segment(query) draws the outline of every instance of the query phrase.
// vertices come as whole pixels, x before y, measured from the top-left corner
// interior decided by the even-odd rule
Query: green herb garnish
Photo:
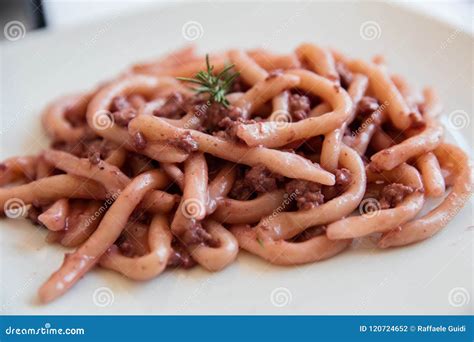
[[[209,93],[211,101],[222,104],[224,107],[229,108],[229,103],[225,96],[228,92],[234,80],[239,76],[240,72],[230,73],[229,70],[235,66],[233,64],[226,66],[218,75],[214,75],[213,71],[214,67],[210,65],[209,56],[210,55],[206,54],[206,61],[207,71],[199,71],[193,78],[177,77],[178,80],[193,83],[200,86],[192,89],[198,93],[196,94]]]
[[[260,237],[256,237],[258,238],[256,239],[259,244],[262,248],[264,248],[264,244],[262,239]]]

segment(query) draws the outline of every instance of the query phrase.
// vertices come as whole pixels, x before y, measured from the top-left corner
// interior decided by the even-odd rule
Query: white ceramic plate
[[[120,71],[131,63],[163,54],[186,43],[182,30],[186,23],[193,21],[198,23],[196,32],[188,31],[203,52],[233,47],[265,47],[280,51],[289,51],[302,41],[313,41],[338,48],[351,55],[367,58],[382,52],[387,58],[391,71],[404,75],[417,86],[434,85],[445,103],[445,122],[452,112],[466,120],[459,129],[448,128],[459,144],[468,149],[472,146],[472,125],[469,121],[472,107],[472,37],[449,26],[388,4],[366,3],[221,3],[205,2],[148,10],[138,15],[120,17],[60,32],[28,33],[24,39],[2,45],[2,144],[1,157],[34,153],[48,145],[40,129],[39,112],[47,102],[61,94],[88,88]],[[465,314],[471,313],[473,240],[472,200],[441,233],[423,243],[399,249],[375,250],[364,243],[332,259],[319,263],[290,268],[273,266],[242,252],[236,263],[222,272],[211,274],[198,267],[190,271],[166,272],[155,280],[142,283],[131,281],[111,272],[98,269],[91,272],[63,297],[47,306],[38,305],[35,300],[37,287],[62,263],[64,248],[45,244],[43,231],[22,220],[1,220],[1,313],[20,314]]]

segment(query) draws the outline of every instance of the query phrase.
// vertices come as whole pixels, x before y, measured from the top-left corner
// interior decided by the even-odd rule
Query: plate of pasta
[[[2,95],[4,99],[0,177],[2,280],[2,310],[8,313],[243,314],[468,313],[472,288],[472,200],[473,182],[471,122],[472,86],[470,61],[459,57],[473,45],[471,35],[387,4],[272,3],[259,3],[233,4],[209,3],[174,6],[61,32],[41,33],[5,44],[5,73],[2,77]],[[231,28],[245,20],[245,27],[237,32]],[[344,28],[338,26],[335,17],[348,21]],[[223,13],[234,13],[225,27]]]

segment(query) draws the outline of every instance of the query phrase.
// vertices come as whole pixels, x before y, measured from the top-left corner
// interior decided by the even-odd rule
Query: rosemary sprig
[[[227,66],[218,74],[214,76],[214,67],[210,63],[208,54],[206,54],[206,71],[199,71],[193,78],[181,77],[177,77],[178,80],[192,83],[199,86],[192,89],[198,94],[209,93],[211,101],[222,104],[224,107],[229,108],[229,103],[225,96],[228,92],[234,81],[239,75],[239,72],[232,73],[228,72],[235,66],[232,64]]]

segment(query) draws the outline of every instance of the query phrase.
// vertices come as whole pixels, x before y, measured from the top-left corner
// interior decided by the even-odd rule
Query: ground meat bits
[[[246,173],[245,177],[245,181],[256,191],[262,193],[272,191],[277,189],[277,180],[278,176],[276,177],[266,168],[262,164],[257,166],[253,167]]]
[[[211,132],[225,128],[230,125],[227,120],[236,121],[242,117],[242,111],[237,107],[231,106],[228,108],[218,103],[212,103],[207,109],[206,114],[206,118],[204,124]]]
[[[133,257],[137,255],[134,246],[130,242],[126,241],[122,242],[121,242],[118,247],[122,255],[126,256],[127,257]]]
[[[321,192],[321,188],[320,184],[303,180],[292,180],[285,185],[285,189],[288,194],[290,198],[295,198],[298,209],[303,210],[308,210],[316,207],[324,203],[324,196]]]
[[[201,223],[197,222],[192,222],[192,223],[182,236],[182,241],[187,245],[193,245],[202,243],[209,244],[213,245],[213,239],[211,235],[202,227]]]
[[[80,158],[88,158],[93,163],[99,159],[105,159],[109,155],[112,150],[116,148],[114,144],[108,141],[99,139],[90,140],[92,139],[85,139],[78,142],[73,143],[59,142],[54,142],[50,145],[52,149],[58,150],[70,153]]]
[[[129,108],[131,105],[125,96],[116,96],[114,99],[113,97],[111,109],[113,112],[118,111]]]
[[[142,133],[138,132],[136,132],[133,136],[133,141],[134,147],[138,150],[142,150],[146,148],[147,144],[147,142],[145,138]]]
[[[188,153],[199,150],[198,149],[198,143],[194,140],[189,132],[187,132],[184,134],[179,138],[170,141],[170,144],[179,148]]]
[[[359,102],[357,106],[357,115],[364,118],[369,116],[380,107],[378,102],[375,98],[367,96],[364,96]]]
[[[348,186],[352,183],[352,176],[351,171],[345,168],[340,168],[342,169],[336,169],[335,174],[335,184],[336,188],[339,192],[344,191],[345,191]]]
[[[311,108],[310,100],[307,96],[296,94],[292,94],[289,98],[289,110],[293,120],[297,121],[305,119],[308,115]]]
[[[113,112],[112,114],[114,122],[115,123],[121,126],[126,127],[132,119],[136,117],[137,113],[137,112],[134,108],[130,107],[119,111]]]
[[[112,113],[112,117],[115,123],[121,126],[127,126],[130,121],[137,115],[137,112],[130,102],[128,101],[126,97],[122,96],[116,96],[112,101],[112,105],[111,109]]]
[[[246,171],[245,175],[242,179],[238,179],[235,183],[230,195],[234,198],[242,200],[247,199],[255,192],[264,193],[275,190],[277,189],[279,181],[283,180],[282,176],[274,174],[263,165],[258,165]]]
[[[173,250],[168,260],[168,267],[181,267],[187,269],[194,267],[196,263],[189,253],[184,245],[178,240],[174,240],[172,244]]]
[[[380,207],[383,209],[393,208],[403,201],[406,196],[414,192],[414,189],[408,186],[398,183],[393,183],[386,186],[381,190],[380,195]]]
[[[161,107],[154,110],[153,115],[173,119],[178,119],[186,113],[187,106],[187,102],[185,98],[181,93],[177,92],[173,92],[166,98],[165,103]]]
[[[235,181],[229,196],[232,198],[239,200],[246,200],[250,198],[254,192],[254,191],[250,186],[246,184],[245,179],[238,179]]]
[[[89,162],[94,165],[100,164],[99,163],[101,159],[101,156],[99,151],[90,151],[88,155]]]

